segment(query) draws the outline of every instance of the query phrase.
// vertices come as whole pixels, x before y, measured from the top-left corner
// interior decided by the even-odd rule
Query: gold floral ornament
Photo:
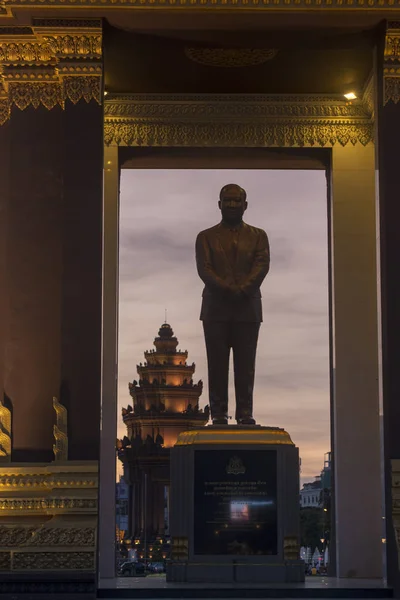
[[[302,147],[343,145],[360,143],[366,145],[373,141],[373,121],[370,102],[347,104],[342,97],[329,97],[311,95],[193,94],[138,94],[118,96],[104,101],[104,139],[106,145],[162,147],[262,147],[270,146],[283,147]]]
[[[11,109],[13,105],[22,110],[31,105],[36,108],[41,104],[50,110],[59,104],[63,109],[67,100],[75,104],[82,99],[89,103],[92,99],[100,104],[102,99],[102,32],[100,19],[33,19],[33,27],[0,27],[0,126],[10,118]]]
[[[384,74],[384,103],[391,101],[396,104],[400,102],[400,21],[388,22],[385,40],[384,61],[383,76]]]
[[[11,462],[11,452],[12,448],[11,435],[11,424],[12,416],[11,412],[5,405],[3,399],[0,399],[0,462]]]
[[[4,124],[10,117],[10,105],[7,98],[0,98],[0,125]]]
[[[204,65],[223,68],[247,67],[260,65],[274,58],[278,51],[275,49],[245,49],[223,48],[215,48],[185,47],[185,55],[191,60]]]
[[[67,412],[66,408],[59,402],[57,398],[53,397],[53,404],[56,414],[57,423],[53,427],[53,433],[55,440],[53,447],[55,461],[68,461],[68,435]]]

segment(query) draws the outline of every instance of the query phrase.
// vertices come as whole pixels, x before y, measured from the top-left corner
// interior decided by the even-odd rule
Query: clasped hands
[[[247,296],[246,287],[242,285],[240,285],[235,282],[230,282],[232,283],[226,283],[223,287],[223,291],[228,295],[236,299],[242,298],[246,296]]]

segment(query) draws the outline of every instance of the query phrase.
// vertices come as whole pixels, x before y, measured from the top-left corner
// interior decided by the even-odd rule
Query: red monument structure
[[[155,349],[144,352],[145,362],[136,366],[139,380],[129,384],[129,389],[134,405],[122,409],[122,416],[127,429],[127,436],[119,442],[119,457],[123,464],[125,481],[131,486],[130,523],[130,535],[142,556],[144,538],[151,544],[155,544],[160,539],[164,540],[168,531],[168,504],[170,477],[170,448],[174,446],[180,433],[194,428],[203,426],[209,421],[209,409],[207,405],[203,411],[199,407],[199,399],[202,392],[202,380],[195,384],[193,380],[195,364],[187,364],[188,352],[178,350],[178,340],[169,324],[163,323],[154,342]]]

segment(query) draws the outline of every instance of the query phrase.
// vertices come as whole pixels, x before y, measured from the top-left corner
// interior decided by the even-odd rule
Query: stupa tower
[[[163,437],[163,447],[170,447],[174,445],[180,432],[193,427],[205,425],[208,420],[208,410],[200,411],[198,405],[200,396],[202,392],[202,380],[196,384],[192,381],[195,370],[195,364],[187,364],[188,351],[177,350],[178,342],[170,325],[165,322],[159,330],[158,335],[154,341],[155,349],[144,352],[145,362],[136,366],[139,380],[129,384],[130,395],[133,399],[133,409],[129,410],[122,416],[128,430],[128,438],[132,439],[140,436],[144,442],[149,435],[155,441],[158,435]]]
[[[144,528],[147,532],[147,539],[165,538],[166,510],[165,506],[168,501],[169,479],[169,451],[182,431],[205,425],[209,418],[209,409],[199,410],[199,399],[202,392],[202,380],[194,384],[195,363],[187,364],[188,352],[177,349],[178,341],[169,323],[163,323],[154,342],[155,349],[144,352],[145,362],[137,365],[138,380],[129,384],[129,390],[134,405],[122,409],[122,416],[127,429],[127,436],[118,443],[120,460],[123,461],[125,480],[131,486],[130,531],[139,548],[142,548]]]

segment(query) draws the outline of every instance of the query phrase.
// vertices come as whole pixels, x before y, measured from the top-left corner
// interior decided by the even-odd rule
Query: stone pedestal
[[[211,426],[182,433],[171,453],[171,499],[170,503],[171,559],[167,569],[167,582],[282,583],[304,581],[304,566],[299,557],[299,460],[298,451],[287,432],[282,429],[257,426]]]

